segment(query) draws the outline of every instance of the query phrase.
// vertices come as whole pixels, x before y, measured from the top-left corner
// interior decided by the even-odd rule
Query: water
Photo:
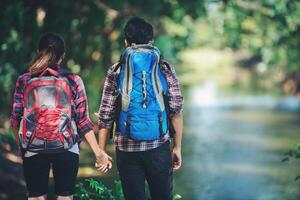
[[[264,97],[221,98],[216,96],[217,93],[212,85],[206,85],[205,88],[197,87],[191,89],[189,94],[190,98],[186,100],[186,107],[185,124],[183,146],[183,167],[175,176],[175,191],[183,196],[183,199],[192,200],[296,200],[300,199],[300,182],[295,182],[294,179],[300,172],[300,162],[296,161],[283,163],[281,161],[285,152],[294,147],[295,144],[300,141],[300,116],[295,112],[283,112],[281,108],[290,108],[291,104],[285,105],[286,98]],[[251,101],[239,101],[235,99],[251,99]],[[297,105],[298,99],[291,100]],[[268,106],[268,102],[272,103],[272,106]]]

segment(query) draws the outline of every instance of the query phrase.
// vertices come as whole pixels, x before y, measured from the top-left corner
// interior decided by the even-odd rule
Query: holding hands
[[[97,170],[103,173],[105,173],[110,169],[112,168],[112,161],[113,161],[111,157],[107,154],[106,153],[105,151],[101,150],[100,151],[101,153],[97,155],[96,156],[95,166]]]
[[[99,148],[93,129],[85,134],[85,138],[90,146],[95,156],[96,161],[95,162],[95,167],[98,169],[96,170],[103,172],[101,173],[106,173],[112,166],[112,158],[108,155],[106,153],[103,149],[105,149],[100,147]]]

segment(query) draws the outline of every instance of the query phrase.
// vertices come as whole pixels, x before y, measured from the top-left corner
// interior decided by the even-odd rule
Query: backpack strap
[[[125,66],[124,73],[123,85],[122,92],[122,110],[126,112],[127,112],[129,104],[131,99],[130,100],[130,96],[132,89],[132,80],[133,76],[131,58],[131,54],[129,53],[125,59],[125,63],[124,68]]]
[[[51,74],[52,75],[56,76],[57,77],[61,76],[60,75],[57,71],[49,67],[47,67],[44,71],[39,74],[39,78],[40,77],[44,76],[47,72]]]
[[[152,70],[152,77],[153,89],[158,103],[161,111],[164,111],[165,109],[165,107],[163,97],[163,89],[161,81],[159,77],[158,72],[160,65],[160,59],[159,55],[155,54],[157,57],[157,59],[155,65]]]

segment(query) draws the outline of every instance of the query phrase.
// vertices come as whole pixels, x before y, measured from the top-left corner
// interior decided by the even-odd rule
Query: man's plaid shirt
[[[98,122],[99,128],[106,128],[110,129],[114,120],[116,117],[116,103],[117,97],[119,93],[118,88],[118,82],[117,77],[118,73],[117,67],[118,63],[115,63],[108,71],[107,76],[104,85],[102,97],[101,102],[98,113]],[[183,110],[183,98],[180,89],[178,80],[173,66],[169,65],[170,66],[162,65],[162,71],[168,83],[169,95],[170,117],[180,114]],[[167,134],[162,138],[157,140],[149,141],[135,141],[131,139],[124,137],[119,133],[116,133],[114,139],[115,144],[118,150],[123,151],[130,152],[145,151],[156,148],[164,143],[170,139],[169,134]]]

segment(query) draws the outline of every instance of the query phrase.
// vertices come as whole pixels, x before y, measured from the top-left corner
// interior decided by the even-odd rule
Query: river
[[[294,147],[296,143],[300,141],[300,129],[299,100],[292,97],[252,96],[232,97],[219,97],[213,85],[209,85],[191,88],[188,93],[188,98],[185,103],[185,124],[183,146],[183,168],[175,174],[175,192],[180,194],[185,200],[300,200],[300,181],[296,182],[295,178],[300,172],[300,161],[281,162],[285,152]]]

